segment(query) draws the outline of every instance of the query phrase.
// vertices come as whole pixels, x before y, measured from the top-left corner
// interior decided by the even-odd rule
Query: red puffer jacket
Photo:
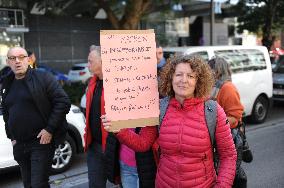
[[[216,132],[215,136],[220,163],[219,172],[217,177],[214,169],[212,149],[209,133],[206,124],[204,108],[204,100],[195,98],[185,100],[183,105],[180,105],[178,101],[173,97],[170,101],[167,111],[162,123],[158,140],[161,150],[161,155],[156,178],[156,188],[185,188],[198,187],[202,188],[221,187],[230,187],[232,186],[235,174],[236,162],[236,152],[230,130],[230,126],[226,121],[226,116],[222,108],[218,104]]]

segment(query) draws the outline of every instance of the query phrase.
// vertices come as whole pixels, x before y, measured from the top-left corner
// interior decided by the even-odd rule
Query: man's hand
[[[16,143],[16,140],[12,140],[11,142],[13,147]]]
[[[106,114],[101,116],[101,120],[105,130],[108,132],[118,133],[120,130],[112,130],[113,127],[112,126],[111,121],[107,116]]]
[[[44,129],[43,128],[37,136],[37,138],[40,138],[40,144],[48,144],[50,143],[52,138],[52,134],[51,134],[47,131]]]

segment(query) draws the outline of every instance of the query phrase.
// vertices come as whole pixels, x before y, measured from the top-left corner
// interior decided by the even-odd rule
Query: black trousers
[[[50,171],[54,154],[55,148],[53,144],[40,144],[38,139],[30,142],[19,142],[14,145],[13,150],[14,158],[18,163],[20,167],[23,183],[25,188],[49,188],[50,186],[48,182],[49,180]]]
[[[106,188],[106,186],[107,178],[105,170],[105,164],[104,155],[101,144],[99,144],[95,142],[93,142],[89,147],[88,149],[87,156],[88,177],[89,181],[89,188]]]

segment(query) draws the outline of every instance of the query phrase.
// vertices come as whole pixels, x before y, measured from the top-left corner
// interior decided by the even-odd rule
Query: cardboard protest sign
[[[159,122],[159,100],[157,76],[157,65],[156,52],[155,35],[153,30],[102,30],[100,33],[101,55],[102,59],[103,81],[104,88],[105,110],[108,116],[111,119],[114,131],[123,128],[130,128],[157,125]]]

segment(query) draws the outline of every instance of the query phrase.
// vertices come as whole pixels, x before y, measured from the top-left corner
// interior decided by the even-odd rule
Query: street
[[[242,163],[248,177],[248,188],[266,188],[270,187],[277,188],[284,187],[284,149],[283,145],[284,141],[284,118],[282,114],[284,113],[284,103],[277,103],[271,110],[267,120],[265,123],[258,125],[247,125],[247,136],[249,144],[254,156],[252,163]],[[71,168],[66,172],[62,174],[51,176],[51,188],[59,188],[63,187],[81,188],[88,187],[88,183],[86,162],[86,158],[84,154],[77,155]],[[17,169],[12,169],[7,172],[0,175],[0,188],[15,188],[22,187],[19,170]],[[112,184],[108,184],[108,188],[114,187]]]

